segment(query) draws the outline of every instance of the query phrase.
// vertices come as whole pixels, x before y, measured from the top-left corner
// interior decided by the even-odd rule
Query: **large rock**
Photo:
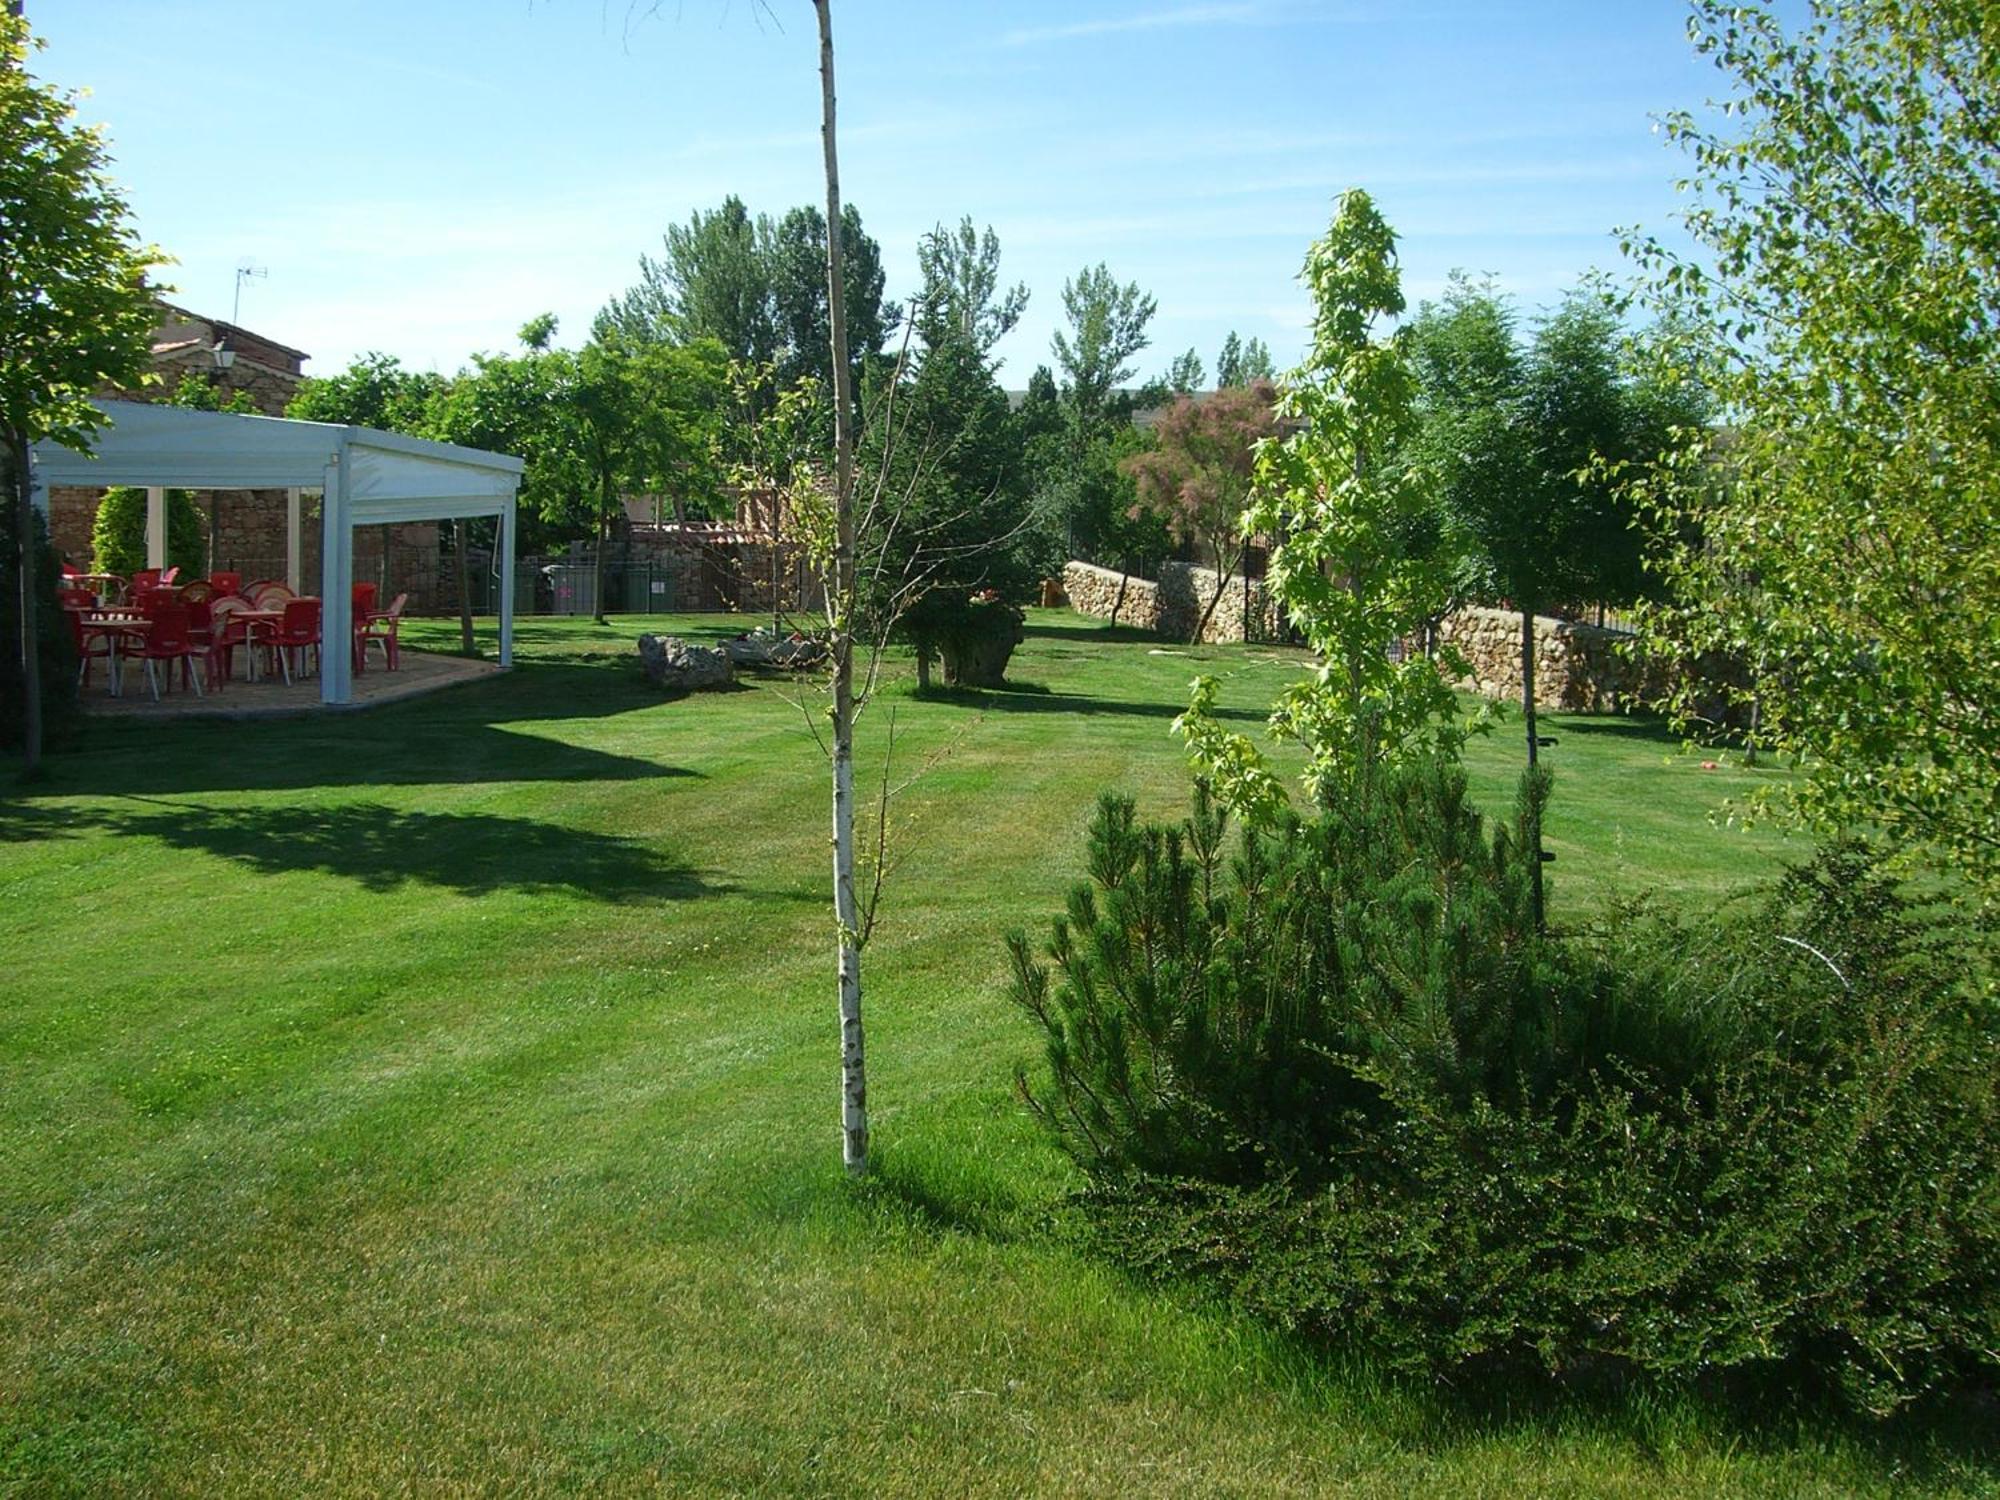
[[[643,670],[650,681],[670,693],[729,687],[733,682],[733,665],[724,650],[694,646],[677,637],[649,634],[639,637],[637,647]]]
[[[827,660],[828,650],[824,643],[799,633],[784,637],[777,636],[764,627],[759,628],[723,642],[722,649],[736,665],[756,667],[775,667],[793,670],[804,670],[819,666]]]

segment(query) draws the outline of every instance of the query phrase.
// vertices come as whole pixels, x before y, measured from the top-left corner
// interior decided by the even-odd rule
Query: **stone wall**
[[[1641,670],[1625,656],[1621,646],[1632,638],[1627,633],[1540,616],[1535,621],[1536,704],[1542,709],[1608,713],[1629,708],[1649,685],[1642,682]],[[1519,613],[1470,606],[1453,613],[1441,624],[1440,639],[1463,654],[1472,670],[1458,685],[1488,697],[1518,702],[1521,696],[1521,619]]]
[[[1077,560],[1066,564],[1062,586],[1072,608],[1082,613],[1153,631],[1177,640],[1188,640],[1216,592],[1219,576],[1214,570],[1178,562],[1164,563],[1159,581],[1132,577]],[[1279,639],[1278,620],[1261,581],[1232,577],[1203,633],[1204,642],[1267,641]]]

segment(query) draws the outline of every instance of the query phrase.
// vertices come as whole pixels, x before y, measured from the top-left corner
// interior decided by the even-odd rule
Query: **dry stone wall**
[[[1623,651],[1627,633],[1540,616],[1535,621],[1537,705],[1544,709],[1586,712],[1620,711],[1657,692],[1659,687]],[[1063,588],[1071,607],[1080,613],[1186,640],[1215,590],[1217,574],[1212,570],[1175,562],[1164,565],[1158,582],[1129,576],[1074,560],[1064,568]],[[1519,614],[1470,606],[1445,618],[1439,637],[1464,656],[1471,670],[1457,685],[1485,696],[1518,702],[1521,692]],[[1205,642],[1282,640],[1279,615],[1261,582],[1232,579],[1205,632]]]
[[[1632,638],[1627,633],[1539,616],[1534,620],[1536,701],[1540,709],[1611,713],[1631,707],[1649,687],[1639,667],[1626,656],[1622,646]],[[1439,639],[1457,649],[1471,669],[1459,685],[1484,696],[1519,701],[1521,694],[1521,616],[1515,612],[1468,606],[1445,618]]]
[[[1155,631],[1175,639],[1188,640],[1217,592],[1217,571],[1179,562],[1164,563],[1159,581],[1130,576],[1075,560],[1065,566],[1063,586],[1072,608],[1081,613]],[[1267,641],[1278,638],[1276,615],[1261,582],[1232,577],[1203,632],[1204,642]]]

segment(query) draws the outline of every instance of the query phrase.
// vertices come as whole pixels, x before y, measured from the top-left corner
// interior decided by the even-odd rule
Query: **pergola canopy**
[[[52,486],[318,490],[322,491],[322,637],[329,642],[345,642],[351,629],[352,527],[493,515],[499,520],[501,664],[511,665],[515,496],[525,464],[517,457],[360,427],[229,413],[206,412],[147,403],[94,401],[107,420],[87,455],[47,442],[34,445],[31,461],[38,505],[45,505],[45,489]],[[351,664],[346,650],[322,651],[322,701],[341,704],[351,697]]]

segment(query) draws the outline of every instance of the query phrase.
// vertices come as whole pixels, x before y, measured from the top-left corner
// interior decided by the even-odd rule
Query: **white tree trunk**
[[[841,1106],[844,1162],[850,1174],[861,1175],[867,1171],[868,1137],[860,959],[861,931],[854,879],[853,699],[853,656],[856,595],[852,408],[845,310],[841,210],[836,139],[836,103],[830,0],[814,0],[820,40],[828,250],[828,281],[836,455],[836,540],[832,597],[828,600],[833,672],[832,734],[834,894],[838,949],[838,1005],[841,1033]]]

